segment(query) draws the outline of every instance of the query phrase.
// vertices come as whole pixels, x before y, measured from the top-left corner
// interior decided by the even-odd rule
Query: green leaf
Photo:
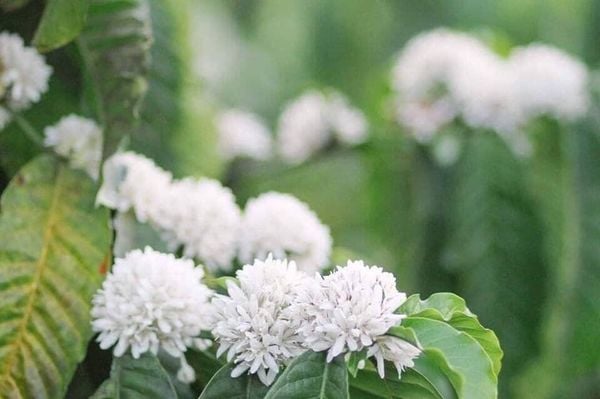
[[[348,375],[343,355],[338,356],[330,362],[326,362],[326,352],[317,352],[307,351],[292,362],[275,382],[266,395],[264,399],[302,399],[306,398],[325,399],[338,399],[349,398]]]
[[[350,378],[350,397],[353,399],[371,398],[434,399],[443,399],[436,387],[421,373],[414,369],[408,369],[402,373],[401,379],[398,378],[396,369],[390,365],[386,363],[385,374],[385,379],[381,379],[377,372],[372,366],[360,371],[356,378]]]
[[[128,252],[135,249],[142,249],[149,246],[158,251],[165,252],[169,252],[166,244],[161,238],[159,233],[151,226],[147,223],[142,223],[138,221],[132,211],[125,213],[117,213],[113,219],[113,224],[115,231],[115,238],[113,248],[113,253],[115,257],[122,257]]]
[[[33,39],[33,43],[40,51],[44,52],[52,50],[62,46],[73,40],[81,31],[85,23],[89,0],[49,0],[46,4],[42,17]]]
[[[498,376],[501,370],[503,354],[499,341],[495,333],[491,330],[483,327],[475,315],[470,312],[463,298],[451,293],[435,293],[425,300],[421,300],[419,294],[411,295],[402,305],[398,310],[399,313],[415,316],[420,316],[442,321],[446,322],[458,330],[466,333],[479,342],[479,343],[493,362],[494,369],[494,373]],[[396,330],[392,329],[390,334]]]
[[[543,257],[543,230],[532,199],[526,188],[525,169],[522,161],[516,159],[504,142],[497,135],[486,132],[477,132],[467,140],[463,158],[458,166],[455,190],[450,211],[451,223],[450,236],[446,250],[447,266],[456,273],[458,283],[456,291],[466,299],[474,313],[479,315],[483,324],[495,331],[501,341],[505,356],[503,361],[504,371],[501,383],[501,396],[509,395],[507,390],[513,376],[517,375],[526,363],[539,352],[539,335],[541,328],[541,313],[538,306],[546,301],[547,269]]]
[[[149,8],[147,0],[90,0],[90,5],[87,23],[78,41],[79,48],[84,66],[85,91],[86,97],[97,119],[104,128],[104,156],[107,157],[113,153],[122,139],[133,131],[138,124],[140,104],[146,92],[147,84],[145,77],[148,69],[150,44],[152,36]]]
[[[193,71],[194,53],[194,46],[191,42],[192,11],[190,2],[182,2],[178,0],[149,0],[153,28],[154,40],[151,50],[152,61],[148,76],[148,92],[140,112],[141,122],[139,127],[132,136],[132,149],[147,155],[164,168],[171,171],[177,176],[216,176],[220,173],[221,161],[216,146],[217,137],[212,125],[212,115],[201,99],[202,89]]]
[[[178,394],[169,374],[156,356],[147,352],[138,359],[134,359],[131,355],[127,354],[121,357],[115,358],[112,365],[109,379],[105,381],[91,399],[147,399],[151,398],[170,399],[177,399],[182,398]]]
[[[437,361],[437,365],[446,373],[457,393],[460,399],[492,399],[497,397],[497,377],[493,369],[492,361],[477,340],[442,321],[416,316],[409,316],[401,323],[406,327],[413,329],[424,350],[429,351],[439,351],[439,359],[443,358],[444,362]]]
[[[231,364],[222,367],[211,379],[198,399],[220,399],[224,398],[239,399],[260,399],[264,398],[268,388],[262,384],[256,375],[252,375],[244,374],[236,378],[231,378],[231,372],[235,366]]]
[[[95,186],[89,178],[81,172],[71,170],[52,156],[41,156],[29,163],[15,176],[2,196],[0,222],[0,326],[0,397],[54,398],[62,397],[78,363],[83,359],[88,342],[91,336],[90,311],[92,295],[100,286],[110,252],[110,235],[107,210],[94,208]]]

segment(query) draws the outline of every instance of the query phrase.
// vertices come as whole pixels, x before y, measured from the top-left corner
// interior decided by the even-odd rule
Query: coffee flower
[[[40,100],[42,94],[48,90],[48,81],[52,71],[43,58],[34,48],[26,47],[20,36],[6,32],[0,32],[0,99],[3,105],[0,111],[0,122],[3,122],[0,127],[11,119],[7,114],[11,111],[22,111]]]
[[[102,350],[114,346],[113,353],[118,357],[129,351],[135,359],[144,353],[149,352],[157,354],[160,348],[173,356],[182,359],[182,377],[190,377],[183,355],[188,347],[206,348],[206,341],[198,338],[201,331],[210,329],[211,314],[210,299],[212,292],[201,281],[204,274],[201,267],[195,267],[193,260],[177,259],[172,255],[160,253],[146,247],[143,251],[139,250],[130,251],[124,258],[117,258],[112,270],[93,299],[92,318],[92,327],[95,332],[99,332],[98,341]]]
[[[242,262],[249,263],[255,258],[264,259],[271,253],[275,258],[282,259],[287,258],[296,262],[298,269],[308,273],[314,273],[327,266],[332,244],[329,228],[321,223],[317,216],[307,205],[291,195],[274,192],[268,192],[248,201],[243,216],[240,230],[239,251],[239,257]]]
[[[67,158],[72,167],[78,169],[83,170],[91,177],[96,180],[98,176],[102,155],[102,132],[100,128],[94,121],[75,115],[70,115],[60,119],[56,125],[45,128],[44,132],[45,134],[44,144],[49,147],[53,148],[56,153]]]
[[[257,116],[251,113],[239,110],[232,109],[223,112],[218,116],[216,124],[219,137],[218,147],[223,159],[229,160],[239,157],[245,157],[260,160],[264,160],[269,158],[271,154],[272,139],[269,131],[262,120]]]
[[[219,295],[212,300],[216,314],[216,320],[212,332],[219,346],[217,356],[227,353],[227,361],[233,361],[236,365],[231,374],[234,378],[246,373],[257,375],[263,384],[271,385],[282,367],[305,350],[298,332],[300,319],[291,314],[289,306],[293,299],[295,290],[309,277],[297,271],[294,263],[286,260],[275,260],[270,256],[264,261],[256,260],[253,264],[244,266],[237,274],[239,285],[228,282],[228,296]]]
[[[397,343],[385,335],[390,328],[399,324],[406,315],[393,313],[406,299],[406,294],[397,291],[394,276],[375,266],[367,266],[361,261],[348,261],[347,266],[338,268],[326,277],[316,276],[314,284],[308,284],[303,286],[292,307],[294,314],[303,319],[299,331],[303,338],[305,346],[315,351],[327,351],[327,361],[329,362],[339,355],[349,352],[358,352],[368,348],[368,356],[375,356],[377,360],[381,358],[394,361],[399,369],[410,365],[416,350],[405,350],[405,345]]]

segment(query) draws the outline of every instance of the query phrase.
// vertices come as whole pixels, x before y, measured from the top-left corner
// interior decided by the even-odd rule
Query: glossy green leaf
[[[152,35],[149,6],[146,0],[89,0],[90,4],[87,23],[78,41],[79,49],[84,66],[85,90],[86,98],[96,118],[104,128],[104,157],[108,156],[114,152],[123,138],[134,130],[139,121],[139,108],[147,89],[146,75],[148,68]]]
[[[317,352],[307,351],[292,362],[272,385],[264,399],[303,399],[307,398],[322,399],[349,399],[348,374],[343,356],[341,355],[329,362],[326,361],[326,352]]]
[[[419,294],[411,295],[403,305],[398,310],[398,312],[413,316],[420,316],[442,321],[446,322],[458,330],[466,333],[473,338],[478,341],[493,362],[495,375],[499,375],[501,369],[503,354],[499,341],[495,333],[491,330],[483,327],[476,316],[469,311],[463,298],[451,293],[435,293],[425,300],[421,300]]]
[[[107,210],[94,207],[96,187],[84,173],[72,170],[52,156],[40,156],[25,166],[13,179],[2,196],[0,220],[0,324],[0,398],[55,398],[62,397],[78,363],[82,360],[91,335],[90,316],[91,298],[101,283],[110,252],[110,235]]]
[[[395,398],[408,399],[445,399],[431,382],[422,374],[414,369],[409,369],[402,373],[401,379],[399,379],[395,368],[389,364],[386,364],[385,373],[385,379],[381,379],[377,372],[372,366],[360,371],[356,378],[350,378],[350,397],[353,399],[382,398],[397,399]]]
[[[252,375],[244,374],[237,378],[231,378],[231,372],[235,366],[230,364],[222,367],[211,379],[201,395],[199,399],[220,399],[224,398],[239,399],[260,399],[264,398],[268,388],[262,384],[256,375]]]
[[[147,352],[138,359],[134,359],[131,355],[127,354],[114,359],[109,379],[105,381],[91,399],[148,399],[152,398],[169,399],[181,399],[182,397],[178,393],[171,376],[156,356]]]
[[[89,0],[48,0],[42,18],[39,24],[32,43],[42,52],[53,50],[66,44],[73,40],[81,31],[85,24]]]
[[[497,377],[493,369],[493,363],[485,351],[476,340],[464,332],[460,331],[443,321],[417,316],[410,316],[403,320],[403,325],[414,330],[416,335],[424,350],[433,350],[438,351],[444,361],[437,364],[448,376],[460,399],[493,399],[497,397]]]

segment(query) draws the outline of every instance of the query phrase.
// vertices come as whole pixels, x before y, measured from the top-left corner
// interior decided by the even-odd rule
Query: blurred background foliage
[[[147,88],[136,125],[119,125],[119,110],[110,107],[119,102],[104,95],[109,118],[130,136],[128,146],[149,156],[177,176],[200,175],[219,177],[234,189],[242,206],[247,199],[269,190],[292,193],[307,203],[332,230],[337,254],[351,254],[396,272],[400,289],[409,292],[453,291],[463,296],[485,325],[497,331],[505,352],[500,398],[600,398],[600,114],[597,100],[587,121],[569,127],[543,120],[530,128],[536,151],[530,160],[517,159],[497,136],[470,131],[457,164],[441,167],[428,150],[410,140],[391,120],[389,74],[395,56],[410,37],[440,25],[468,31],[487,41],[498,53],[507,53],[514,46],[539,41],[557,46],[583,59],[592,70],[600,61],[600,0],[466,0],[460,1],[260,0],[170,0],[128,1],[92,0],[89,18],[122,39],[123,26],[127,26],[126,40],[138,49],[150,45],[146,86],[127,85],[124,96],[135,102]],[[273,129],[285,103],[310,87],[335,87],[366,113],[370,124],[369,141],[352,149],[334,148],[294,168],[275,161],[259,163],[241,159],[228,164],[218,158],[213,115],[220,109],[235,107],[250,110],[265,118]],[[26,114],[31,123],[42,128],[68,112],[84,109],[92,116],[97,102],[86,88],[90,79],[102,82],[102,52],[115,42],[108,41],[94,47],[94,31],[85,30],[81,39],[47,55],[56,72],[48,94]],[[0,188],[37,151],[13,124],[0,134],[0,159],[3,169]],[[0,8],[15,12],[0,14],[0,29],[19,32],[30,42],[43,8],[42,1],[0,0]],[[88,76],[78,68],[80,59],[91,56],[87,50],[97,50],[99,76]],[[126,25],[111,27],[102,25],[102,13],[114,2]],[[151,45],[136,22],[148,4],[153,36]]]

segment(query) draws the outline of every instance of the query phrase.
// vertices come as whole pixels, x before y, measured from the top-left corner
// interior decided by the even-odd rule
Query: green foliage
[[[201,395],[199,399],[219,399],[223,398],[240,399],[260,399],[264,398],[268,388],[261,383],[256,375],[251,375],[245,374],[237,378],[230,377],[231,372],[235,366],[229,364],[222,367],[211,379]]]
[[[219,174],[221,165],[216,148],[216,136],[212,127],[211,114],[207,106],[200,97],[201,89],[192,69],[192,45],[190,41],[191,15],[190,4],[175,0],[149,0],[152,21],[154,41],[151,48],[152,61],[148,75],[148,92],[141,110],[141,122],[139,128],[132,137],[132,148],[148,155],[160,165],[178,176],[200,175],[213,176]]]
[[[340,399],[349,398],[348,375],[343,355],[338,356],[330,362],[326,362],[326,352],[316,352],[308,351],[294,360],[285,370],[269,390],[264,399],[301,399],[305,398],[326,399]]]
[[[108,226],[108,211],[94,208],[95,186],[83,173],[70,170],[61,162],[49,156],[41,156],[24,167],[12,180],[2,197],[0,223],[0,288],[2,292],[0,299],[0,397],[47,398],[62,397],[78,362],[82,360],[91,335],[90,320],[90,302],[93,294],[99,287],[109,259],[110,237]]]
[[[137,125],[139,116],[139,108],[147,88],[146,76],[149,60],[149,52],[152,35],[150,21],[149,6],[146,0],[90,0],[90,5],[87,24],[77,42],[83,63],[85,83],[85,95],[96,118],[104,128],[104,156],[108,156],[115,151],[122,138],[131,133]]]
[[[538,145],[543,146],[538,153],[536,175],[539,188],[546,188],[547,195],[540,196],[550,241],[553,246],[548,247],[548,257],[553,260],[550,305],[547,309],[545,323],[544,350],[541,356],[520,379],[518,394],[533,398],[560,398],[565,397],[594,398],[600,388],[599,376],[600,350],[596,334],[590,332],[600,331],[600,295],[597,288],[600,283],[600,249],[598,245],[600,238],[600,178],[597,172],[600,167],[600,136],[597,117],[592,117],[562,135],[549,131],[540,133]],[[548,166],[549,161],[553,163],[552,168]]]
[[[135,360],[131,355],[127,354],[114,359],[111,369],[110,378],[106,380],[90,399],[145,399],[150,398],[173,399],[181,399],[184,397],[178,393],[172,377],[159,360],[157,356],[147,353]]]
[[[88,0],[49,0],[46,5],[43,15],[36,32],[32,43],[42,52],[49,51],[62,46],[73,40],[81,31],[85,24],[88,5]]]
[[[457,292],[466,299],[476,313],[481,315],[483,322],[497,333],[504,347],[506,371],[504,381],[508,384],[509,378],[516,374],[528,358],[536,354],[539,349],[537,335],[540,331],[540,313],[538,308],[531,305],[543,303],[545,299],[547,270],[543,261],[542,232],[539,220],[526,187],[523,166],[511,153],[498,136],[483,132],[478,132],[467,139],[463,158],[457,168],[455,179],[455,189],[450,210],[450,236],[446,250],[446,265],[456,274],[458,282]]]
[[[412,329],[417,339],[424,351],[424,357],[431,361],[446,374],[460,398],[497,398],[497,384],[502,354],[498,341],[493,332],[482,327],[466,306],[464,300],[453,294],[442,293],[433,295],[423,302],[418,295],[411,295],[398,311],[409,315],[402,323],[402,326]]]
[[[421,374],[416,368],[405,370],[399,380],[396,369],[386,364],[385,375],[385,379],[382,380],[373,367],[367,367],[358,373],[357,377],[350,379],[350,397],[353,399],[387,398],[392,399],[400,398],[405,399],[443,399],[445,398],[425,375]]]

